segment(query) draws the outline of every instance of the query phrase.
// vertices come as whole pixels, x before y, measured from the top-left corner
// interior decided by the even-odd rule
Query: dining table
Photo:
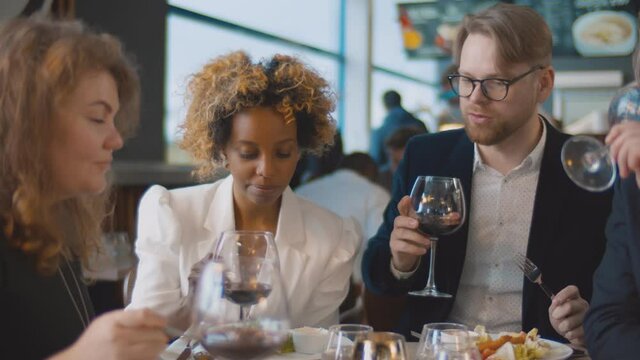
[[[186,337],[180,337],[172,342],[159,357],[159,360],[177,360],[183,352],[188,341]],[[265,360],[321,360],[321,354],[304,354],[296,352],[281,354],[277,354],[266,357]],[[407,360],[415,360],[418,345],[418,341],[407,341],[405,344]],[[195,357],[194,355],[201,351],[205,351],[201,346],[194,347],[191,355],[178,360],[208,360],[204,356],[200,358]],[[592,360],[585,352],[579,351],[567,358],[570,360]],[[213,359],[213,357],[209,357],[209,359]]]

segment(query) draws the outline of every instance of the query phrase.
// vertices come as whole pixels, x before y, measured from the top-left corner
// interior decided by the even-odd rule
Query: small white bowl
[[[322,328],[303,327],[291,330],[292,338],[294,345],[295,351],[299,353],[310,354],[314,354],[323,352],[327,345],[329,338],[329,331]]]

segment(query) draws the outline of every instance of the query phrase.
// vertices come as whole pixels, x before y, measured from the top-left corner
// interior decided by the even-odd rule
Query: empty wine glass
[[[417,360],[477,360],[481,359],[481,355],[473,340],[469,335],[467,327],[461,324],[449,323],[431,323],[423,326],[423,329],[417,351],[416,356]]]
[[[230,359],[250,359],[261,358],[277,351],[288,338],[289,322],[288,305],[279,270],[279,261],[272,234],[268,232],[230,231],[222,234],[215,248],[212,260],[206,264],[198,281],[193,307],[196,334],[204,348],[212,355]]]
[[[372,326],[355,324],[332,325],[329,330],[330,331],[329,340],[326,348],[322,355],[322,360],[349,360],[353,358],[355,349],[355,344],[358,340],[365,339],[373,330]]]
[[[564,169],[568,176],[575,184],[584,189],[592,192],[603,191],[611,187],[616,179],[616,165],[609,152],[609,148],[596,139],[588,136],[573,136],[564,143],[561,153],[561,158]],[[621,122],[631,120],[640,120],[640,89],[636,86],[631,86],[623,89],[613,99],[609,108],[609,125],[614,125]]]
[[[419,176],[415,182],[411,194],[412,207],[414,212],[413,216],[418,220],[420,230],[431,238],[429,273],[426,287],[422,290],[409,292],[409,295],[450,298],[450,294],[438,291],[435,282],[435,261],[438,241],[440,236],[451,234],[460,228],[464,222],[466,215],[464,193],[459,178],[426,176]]]

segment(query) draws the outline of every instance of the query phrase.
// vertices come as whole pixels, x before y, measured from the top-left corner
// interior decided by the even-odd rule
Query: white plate
[[[544,339],[540,338],[540,340],[548,344],[550,348],[546,355],[538,360],[564,360],[573,354],[573,349],[566,345],[552,340]],[[490,333],[489,335],[492,339],[496,339],[500,337],[500,334]]]
[[[550,345],[550,351],[540,360],[563,360],[567,358],[572,355],[573,351],[570,347],[566,345],[552,340],[543,339],[541,340],[545,342]]]

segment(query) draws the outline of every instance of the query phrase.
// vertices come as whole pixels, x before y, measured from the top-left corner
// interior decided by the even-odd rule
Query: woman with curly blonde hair
[[[139,84],[137,74],[124,54],[119,41],[111,36],[87,31],[78,22],[58,22],[41,19],[21,19],[8,22],[0,28],[0,317],[0,337],[5,345],[0,348],[0,359],[41,359],[58,352],[55,359],[80,359],[90,354],[94,359],[118,359],[125,355],[143,359],[154,359],[163,348],[167,337],[161,332],[166,320],[148,310],[128,313],[116,311],[92,320],[94,311],[79,269],[99,242],[101,224],[107,209],[107,181],[105,176],[110,166],[113,152],[123,146],[123,137],[131,132],[138,119]]]
[[[221,232],[228,230],[264,230],[274,232],[289,306],[292,326],[328,326],[338,322],[338,308],[347,293],[351,268],[361,237],[352,220],[346,220],[295,195],[288,186],[302,152],[321,153],[331,143],[335,132],[335,123],[331,116],[334,105],[333,95],[326,81],[294,57],[279,55],[255,64],[244,52],[235,52],[215,59],[194,76],[189,87],[191,102],[183,127],[185,135],[181,146],[202,164],[197,173],[201,179],[209,179],[217,168],[224,167],[231,173],[228,177],[213,183],[169,191],[159,186],[152,187],[142,199],[139,210],[137,253],[140,259],[137,282],[133,292],[131,308],[147,306],[167,316],[171,324],[184,329],[189,325],[189,309],[190,275],[208,255]]]

